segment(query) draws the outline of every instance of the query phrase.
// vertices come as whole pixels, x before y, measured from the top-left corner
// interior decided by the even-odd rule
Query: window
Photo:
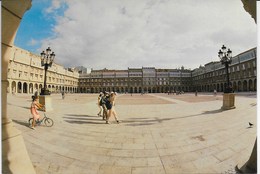
[[[22,71],[19,71],[19,77],[21,77],[22,73]]]

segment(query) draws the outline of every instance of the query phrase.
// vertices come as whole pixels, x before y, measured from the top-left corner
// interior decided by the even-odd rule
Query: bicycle
[[[47,127],[52,127],[54,123],[54,121],[50,118],[47,117],[45,113],[44,112],[44,117],[40,120],[36,120],[35,123],[36,121],[36,125],[38,125],[38,126],[42,124],[43,121],[44,123]],[[33,118],[29,118],[28,123],[29,121],[29,126],[31,126],[33,122]]]

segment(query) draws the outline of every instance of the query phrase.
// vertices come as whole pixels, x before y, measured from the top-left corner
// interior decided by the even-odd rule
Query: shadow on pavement
[[[9,103],[6,104],[9,105],[10,105],[23,108],[28,109],[30,109],[30,107],[22,106]]]
[[[211,114],[215,114],[223,112],[225,110],[219,109],[215,110],[209,111],[204,111],[203,113],[199,114],[183,116],[179,117],[167,118],[162,118],[154,117],[154,119],[148,118],[132,118],[122,121],[125,123],[129,123],[125,125],[130,126],[136,126],[151,125],[155,124],[162,123],[165,121],[169,121],[171,120],[187,118],[191,117],[195,117]]]
[[[16,120],[12,119],[12,121],[23,126],[28,127],[29,127],[29,125],[28,121],[24,122],[26,121]]]
[[[105,124],[105,120],[102,119],[102,117],[95,116],[85,115],[80,115],[70,114],[66,114],[67,116],[62,117],[66,120],[63,121],[73,124]],[[100,122],[101,121],[103,122]]]

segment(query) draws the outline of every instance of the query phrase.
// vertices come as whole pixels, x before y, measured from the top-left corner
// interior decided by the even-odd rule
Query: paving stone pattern
[[[75,174],[114,174],[142,174],[203,173],[235,173],[234,169],[237,164],[246,162],[250,156],[256,137],[256,96],[236,96],[236,109],[224,111],[220,109],[222,105],[222,94],[217,96],[200,94],[196,97],[192,94],[175,95],[159,94],[147,94],[143,95],[137,94],[119,94],[116,101],[116,110],[122,123],[118,124],[111,118],[111,125],[106,125],[102,118],[97,116],[98,108],[96,104],[98,94],[66,94],[64,101],[59,94],[52,95],[52,103],[54,110],[45,114],[54,120],[54,127],[37,126],[35,130],[29,129],[27,121],[31,116],[29,109],[31,96],[23,94],[9,95],[8,97],[8,116],[13,120],[15,127],[21,131],[31,160],[38,174]],[[248,125],[249,121],[255,124],[251,129]]]

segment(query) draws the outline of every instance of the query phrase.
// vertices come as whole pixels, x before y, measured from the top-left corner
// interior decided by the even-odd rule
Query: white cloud
[[[27,45],[31,46],[35,46],[35,45],[39,44],[39,41],[35,39],[32,38],[32,39],[28,41]]]
[[[57,25],[52,28],[55,37],[44,39],[41,49],[45,49],[49,43],[56,54],[58,63],[68,66],[76,66],[81,65],[98,69],[102,68],[123,69],[130,67],[155,66],[157,68],[175,68],[183,65],[188,68],[195,68],[213,60],[217,60],[217,53],[223,43],[232,50],[234,55],[256,46],[256,25],[248,13],[244,10],[242,2],[236,0],[224,1],[226,0],[212,1],[198,0],[194,1],[190,0],[142,0],[138,1],[120,0],[101,0],[97,1],[93,0],[66,0],[67,8],[63,16],[57,16]],[[56,5],[54,4],[50,10],[58,9],[65,0],[55,0]]]
[[[49,7],[44,11],[47,13],[52,13],[56,10],[60,8],[62,3],[67,3],[63,0],[54,0],[50,1],[52,2],[50,7]]]

